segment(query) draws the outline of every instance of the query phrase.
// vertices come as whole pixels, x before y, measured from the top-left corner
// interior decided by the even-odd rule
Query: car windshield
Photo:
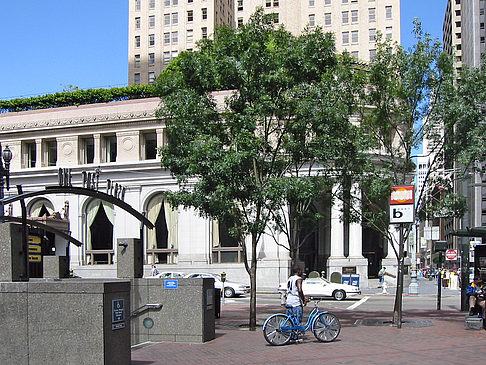
[[[306,282],[310,283],[314,283],[329,284],[329,281],[327,279],[321,278],[308,278],[307,277]]]

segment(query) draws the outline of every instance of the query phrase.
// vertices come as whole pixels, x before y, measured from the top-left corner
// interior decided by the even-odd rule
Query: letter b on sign
[[[390,205],[390,223],[413,223],[414,221],[414,206],[409,204],[405,204],[407,205]]]

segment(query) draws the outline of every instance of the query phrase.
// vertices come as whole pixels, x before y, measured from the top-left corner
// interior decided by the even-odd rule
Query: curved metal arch
[[[154,229],[154,224],[150,220],[123,201],[117,198],[105,193],[81,187],[70,187],[57,186],[53,187],[47,187],[43,190],[19,194],[2,199],[0,201],[4,205],[20,200],[38,196],[53,194],[72,194],[83,195],[92,197],[109,202],[121,208],[129,213],[140,221],[150,229]]]
[[[79,247],[82,246],[82,243],[76,239],[60,230],[45,224],[39,222],[34,220],[26,219],[25,220],[26,223],[31,226],[41,228],[56,234],[69,241]],[[0,220],[7,222],[11,222],[22,223],[23,219],[19,217],[5,216],[0,216]]]

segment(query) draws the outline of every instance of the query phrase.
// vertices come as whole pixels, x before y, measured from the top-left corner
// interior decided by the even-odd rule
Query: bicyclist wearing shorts
[[[305,297],[302,288],[302,284],[303,280],[301,276],[303,272],[302,268],[299,266],[294,266],[292,270],[293,275],[288,279],[287,286],[287,302],[286,300],[287,315],[294,315],[298,322],[298,324],[301,324],[303,316],[303,306],[310,300]]]

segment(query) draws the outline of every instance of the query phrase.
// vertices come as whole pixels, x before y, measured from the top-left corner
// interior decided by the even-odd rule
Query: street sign
[[[452,261],[457,260],[457,256],[458,256],[457,250],[450,249],[448,250],[447,250],[445,254],[446,260]]]
[[[434,245],[434,250],[437,252],[441,251],[444,252],[447,250],[448,242],[446,241],[436,241]]]
[[[414,221],[414,205],[412,204],[405,204],[403,205],[390,205],[390,223],[394,224],[397,223],[413,223]]]

